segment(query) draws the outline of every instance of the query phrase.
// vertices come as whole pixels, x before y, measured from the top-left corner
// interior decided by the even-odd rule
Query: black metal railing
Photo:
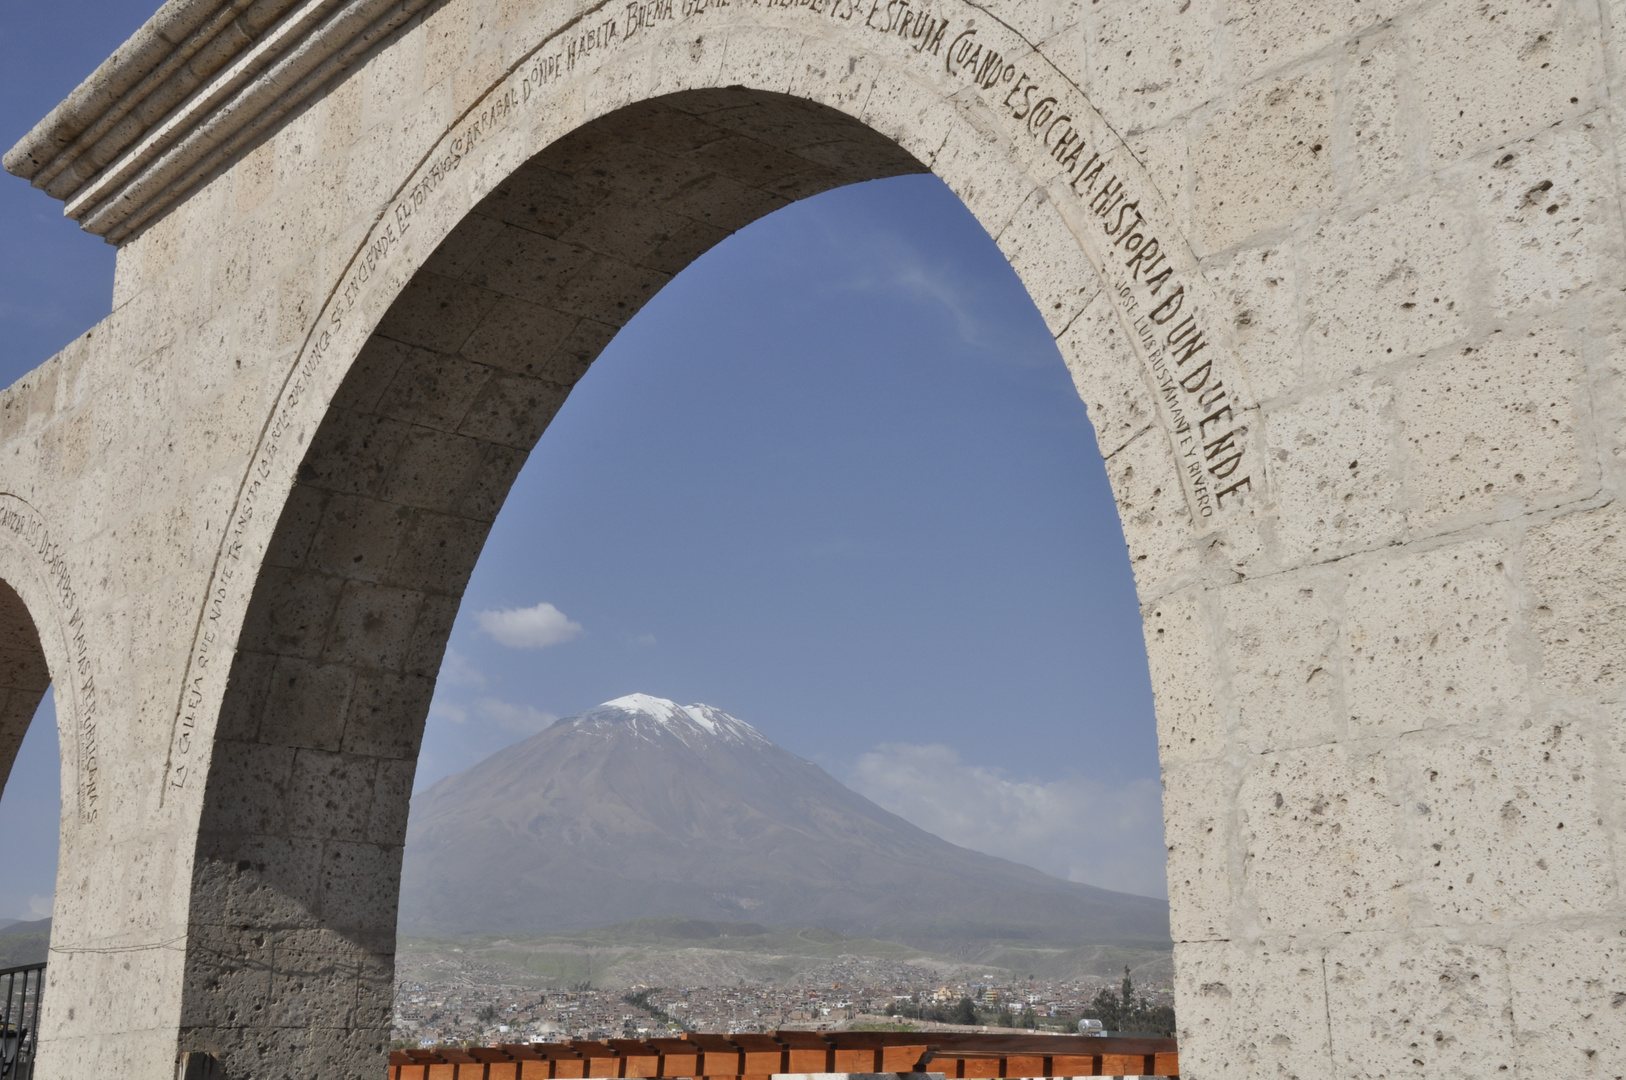
[[[0,970],[0,1080],[32,1080],[45,966],[41,963]]]

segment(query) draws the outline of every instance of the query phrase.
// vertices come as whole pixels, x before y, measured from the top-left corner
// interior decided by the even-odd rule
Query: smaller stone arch
[[[0,790],[9,775],[17,749],[47,689],[55,687],[56,720],[63,771],[63,831],[98,821],[104,800],[100,768],[100,703],[97,683],[98,657],[87,628],[87,617],[75,571],[46,517],[28,501],[10,493],[0,493],[0,681]]]
[[[16,756],[31,722],[51,684],[50,671],[38,630],[25,602],[9,584],[0,579],[0,798],[4,793]]]

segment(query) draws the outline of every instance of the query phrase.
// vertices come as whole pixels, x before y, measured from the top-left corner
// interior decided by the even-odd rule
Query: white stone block
[[[1294,252],[1287,246],[1270,246],[1262,248],[1244,248],[1225,256],[1206,259],[1201,268],[1219,298],[1227,304],[1234,353],[1255,399],[1265,403],[1298,387],[1302,377],[1303,351],[1303,330],[1298,307],[1298,276]]]
[[[1190,589],[1163,597],[1147,607],[1144,615],[1145,635],[1159,730],[1160,755],[1165,764],[1190,760],[1206,760],[1221,757],[1226,746],[1218,655],[1221,636],[1204,598],[1198,590]]]
[[[1458,1],[1423,7],[1409,24],[1419,107],[1426,120],[1431,154],[1437,160],[1454,160],[1485,146],[1499,145],[1509,137],[1548,126],[1565,117],[1583,114],[1595,106],[1601,73],[1600,28],[1597,7],[1574,2],[1478,4]]]
[[[1225,762],[1207,761],[1164,767],[1164,807],[1170,906],[1171,934],[1177,942],[1218,941],[1233,937],[1236,906],[1231,838],[1236,834],[1235,813],[1237,783],[1234,768]]]
[[[1440,922],[1512,922],[1596,916],[1606,912],[1617,894],[1609,837],[1599,813],[1598,795],[1605,784],[1597,769],[1599,748],[1592,745],[1585,722],[1550,713],[1493,736],[1421,740],[1409,746],[1414,800],[1411,817],[1412,856],[1423,864],[1416,891],[1422,907]]]
[[[1224,630],[1223,640],[1237,725],[1236,738],[1252,753],[1333,742],[1341,732],[1336,693],[1341,665],[1337,653],[1337,625],[1332,601],[1337,582],[1304,573],[1288,573],[1237,584],[1220,591]]]
[[[1272,753],[1250,761],[1238,798],[1245,868],[1244,900],[1256,913],[1260,932],[1276,936],[1299,933],[1340,933],[1397,928],[1405,910],[1405,890],[1410,870],[1400,852],[1401,826],[1390,763],[1382,754],[1364,754],[1335,745]]]
[[[1395,361],[1417,356],[1461,337],[1468,327],[1468,305],[1483,291],[1475,287],[1470,273],[1468,222],[1453,194],[1415,194],[1324,225],[1300,242],[1299,266],[1307,321],[1307,378],[1339,381]]]
[[[1586,376],[1569,331],[1549,324],[1523,331],[1497,332],[1479,346],[1465,348],[1461,354],[1427,362],[1396,376],[1397,412],[1406,449],[1404,498],[1410,531],[1419,534],[1507,514],[1572,492],[1597,473],[1584,458],[1583,419],[1587,411]]]
[[[1300,1080],[1329,1080],[1343,1074],[1332,1072],[1328,1040],[1326,984],[1323,959],[1318,951],[1235,940],[1177,945],[1176,954],[1176,987],[1183,1073],[1192,1071],[1186,1060],[1185,1047],[1204,1046],[1204,1075],[1241,1080],[1276,1077]]]
[[[1616,699],[1626,679],[1626,665],[1620,660],[1626,647],[1626,517],[1617,503],[1598,510],[1572,513],[1531,531],[1524,542],[1524,576],[1532,607],[1533,628],[1540,646],[1542,680],[1552,691],[1585,700]]]
[[[1417,939],[1402,945],[1370,935],[1354,935],[1329,949],[1326,959],[1333,1065],[1339,1076],[1369,1078],[1415,1075],[1469,1080],[1511,1074],[1515,1058],[1510,987],[1505,954],[1497,947]]]
[[[1220,101],[1193,121],[1191,152],[1194,221],[1203,250],[1221,251],[1254,235],[1286,225],[1305,212],[1331,203],[1334,188],[1332,140],[1334,103],[1333,71],[1329,62],[1255,84]]]
[[[1403,534],[1404,520],[1396,505],[1400,494],[1393,438],[1393,389],[1384,383],[1363,379],[1266,410],[1266,447],[1272,469],[1272,480],[1281,514],[1274,530],[1288,566],[1314,563],[1393,542]]]
[[[1621,1074],[1626,1057],[1626,930],[1617,919],[1602,920],[1584,929],[1545,927],[1525,931],[1507,950],[1518,1068],[1529,1075],[1545,1071],[1590,1080],[1611,1080]]]
[[[1411,555],[1391,554],[1346,563],[1344,650],[1346,700],[1352,736],[1398,736],[1412,730],[1471,724],[1484,731],[1485,722],[1518,712],[1525,693],[1526,673],[1513,652],[1515,605],[1504,546],[1497,540],[1476,540]]]
[[[1090,99],[1118,131],[1147,129],[1187,113],[1214,96],[1219,89],[1214,34],[1221,7],[1213,0],[1194,0],[1175,18],[1163,17],[1168,9],[1155,0],[1107,0],[1091,8],[1086,17]]]
[[[1370,30],[1375,25],[1394,16],[1404,5],[1400,0],[1368,0],[1357,5],[1336,0],[1312,0],[1287,10],[1267,0],[1241,0],[1227,5],[1226,22],[1231,53],[1230,61],[1233,77],[1244,82]]]

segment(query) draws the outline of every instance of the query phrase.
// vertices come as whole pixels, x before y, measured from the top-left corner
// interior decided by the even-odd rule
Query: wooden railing
[[[827,1032],[781,1031],[767,1034],[685,1034],[681,1038],[619,1039],[397,1051],[390,1055],[390,1080],[588,1080],[592,1078],[649,1078],[653,1080],[766,1080],[773,1075],[832,1073],[939,1073],[956,1080],[1028,1077],[1115,1076],[1178,1077],[1176,1040],[935,1032]]]

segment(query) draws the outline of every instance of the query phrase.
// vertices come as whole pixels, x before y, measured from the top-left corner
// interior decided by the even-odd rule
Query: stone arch
[[[406,285],[358,355],[312,438],[269,548],[237,649],[212,753],[195,866],[193,924],[231,925],[248,904],[301,924],[298,959],[267,945],[267,966],[298,981],[302,1013],[316,1019],[345,1012],[328,991],[350,1000],[363,987],[350,1037],[362,1045],[320,1048],[330,1068],[338,1052],[361,1073],[376,1061],[390,1011],[390,972],[406,814],[421,733],[452,617],[494,517],[527,455],[575,383],[618,329],[677,271],[725,236],[780,206],[841,184],[922,170],[894,144],[832,109],[784,95],[734,89],[686,92],[627,106],[577,130],[524,164],[477,205]],[[236,948],[193,955],[185,1013],[215,1014],[214,1000],[241,988],[220,976],[248,958]],[[245,1049],[200,1023],[184,1048],[236,1057]],[[817,155],[797,155],[812,139]]]
[[[228,1059],[228,1073],[255,1073],[289,1050],[366,1073],[387,1031],[400,857],[416,753],[447,634],[488,529],[529,450],[602,347],[670,277],[726,235],[779,207],[836,186],[928,168],[867,120],[799,95],[735,85],[682,90],[609,107],[494,181],[398,288],[378,290],[387,305],[317,419],[253,586],[209,754],[193,875],[192,940],[182,1005],[182,1048]],[[1143,473],[1170,455],[1100,279],[1046,191],[1009,176],[985,225],[1015,264],[1093,401],[1105,453],[1148,440]],[[1134,503],[1139,478],[1130,466],[1115,475],[1123,504]],[[973,194],[998,166],[981,163],[958,183]],[[244,994],[243,969],[270,972],[257,994]],[[1152,489],[1179,499],[1179,480]],[[255,932],[237,929],[251,913]]]
[[[396,295],[355,357],[308,443],[265,555],[234,655],[209,760],[194,867],[192,933],[212,947],[189,950],[181,1048],[222,1057],[230,1075],[259,1073],[271,1056],[309,1052],[329,1070],[342,1061],[361,1075],[376,1061],[388,1026],[400,864],[413,771],[438,668],[461,594],[506,493],[549,421],[608,341],[673,275],[724,237],[775,209],[833,187],[927,169],[897,143],[837,109],[795,96],[737,86],[676,92],[616,108],[570,132],[504,177],[450,231]],[[1100,290],[1089,281],[1052,286],[1047,316],[1065,328]],[[1041,219],[1031,213],[1005,241],[1031,257]],[[295,991],[309,1027],[295,1034],[286,1018]],[[243,970],[260,972],[258,993],[244,993]]]
[[[2,797],[17,754],[27,729],[52,681],[40,637],[26,604],[11,586],[0,580],[0,797]]]
[[[46,518],[32,504],[10,493],[0,493],[0,797],[4,794],[24,738],[47,692],[54,690],[60,788],[57,885],[51,939],[54,946],[61,914],[78,906],[63,884],[79,870],[72,841],[105,825],[105,792],[102,780],[96,660],[75,580]]]
[[[4,787],[25,733],[48,689],[55,687],[56,720],[62,765],[62,819],[64,832],[99,820],[103,808],[95,664],[80,596],[52,529],[37,508],[15,495],[0,493],[0,792]]]

